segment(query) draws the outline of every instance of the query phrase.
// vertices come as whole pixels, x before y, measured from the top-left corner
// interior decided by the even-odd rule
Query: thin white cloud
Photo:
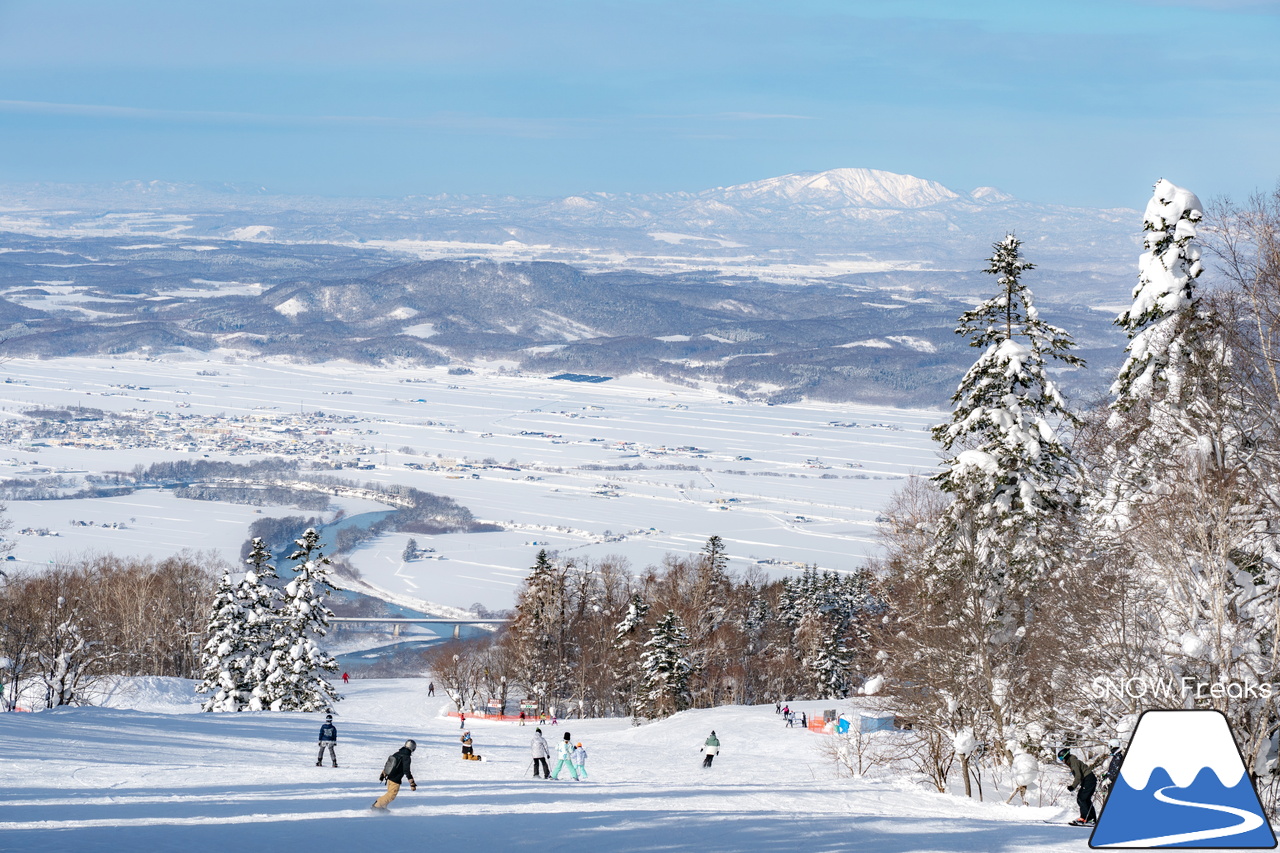
[[[15,100],[0,100],[0,112],[40,115],[224,125],[243,125],[284,128],[329,127],[382,127],[390,129],[445,129],[505,133],[513,135],[544,136],[558,135],[574,127],[592,123],[585,120],[491,117],[454,113],[444,113],[426,117],[407,117],[273,114],[219,111],[174,110],[110,105],[82,104]]]

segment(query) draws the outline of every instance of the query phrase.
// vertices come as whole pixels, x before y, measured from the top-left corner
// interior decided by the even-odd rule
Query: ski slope
[[[588,781],[532,779],[528,744],[534,728],[510,723],[467,721],[484,762],[461,761],[458,720],[444,716],[448,700],[426,698],[423,680],[367,680],[348,684],[337,716],[339,769],[314,766],[320,714],[199,714],[187,680],[138,679],[125,682],[101,707],[0,715],[0,839],[4,850],[144,851],[414,851],[426,849],[529,851],[692,851],[726,853],[745,851],[984,851],[1049,853],[1084,849],[1088,831],[1042,822],[1068,819],[1067,809],[1013,806],[933,793],[905,778],[880,781],[840,779],[819,748],[824,736],[785,726],[771,707],[732,707],[686,712],[664,721],[632,729],[625,720],[571,721],[543,730],[553,745],[567,729],[588,748]],[[384,759],[409,736],[420,744],[413,760],[418,792],[404,788],[386,816],[367,808],[383,788],[376,780]],[[700,745],[713,728],[723,747],[711,770],[700,769]],[[835,701],[793,704],[811,714]]]

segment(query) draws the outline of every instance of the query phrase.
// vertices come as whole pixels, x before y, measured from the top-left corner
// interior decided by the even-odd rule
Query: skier
[[[1109,760],[1101,782],[1104,793],[1108,793],[1118,779],[1125,756],[1120,739],[1110,739],[1109,744],[1110,749]]]
[[[541,728],[536,728],[534,737],[531,743],[531,749],[533,760],[533,776],[537,778],[540,765],[543,772],[543,779],[550,779],[550,772],[548,761],[550,756],[549,747],[542,734]]]
[[[412,791],[416,791],[416,783],[411,771],[411,760],[412,754],[416,749],[416,742],[411,739],[406,741],[404,745],[389,757],[378,780],[387,782],[387,792],[372,804],[372,809],[386,811],[389,803],[395,799],[400,790],[402,779],[407,778]]]
[[[519,725],[524,726],[526,722],[526,713],[522,710],[519,715]]]
[[[349,677],[348,673],[344,672],[342,674],[342,679],[344,684],[350,683],[349,682]]]
[[[332,715],[326,715],[325,722],[320,729],[318,741],[319,749],[316,766],[322,766],[323,757],[326,748],[328,748],[333,768],[337,767],[335,748],[337,736],[336,728],[332,723]]]
[[[433,698],[434,694],[434,683],[429,681],[428,692],[428,696]]]
[[[789,727],[794,727],[794,713],[784,709],[785,726],[791,728]]]
[[[466,759],[473,755],[473,741],[469,731],[464,731],[464,732],[460,739],[462,744],[462,754],[465,760]]]
[[[460,729],[465,729],[465,722],[466,718],[465,713],[460,712]]]
[[[556,769],[550,778],[557,779],[562,769],[567,767],[575,780],[578,780],[578,775],[571,759],[573,748],[571,741],[571,737],[569,732],[565,732],[562,740],[558,746],[557,756],[559,760]]]
[[[586,751],[582,743],[578,742],[573,750],[571,755],[572,765],[576,770],[580,779],[587,780],[587,774],[585,768],[585,761],[587,757]]]
[[[801,712],[801,727],[806,729],[808,728],[807,717],[807,713]]]
[[[705,756],[702,765],[703,768],[711,768],[714,757],[718,754],[720,747],[720,743],[713,729],[704,743],[702,750]]]
[[[1074,756],[1068,748],[1064,747],[1058,751],[1057,758],[1069,768],[1073,775],[1072,784],[1068,785],[1067,790],[1076,792],[1076,797],[1081,816],[1069,823],[1080,826],[1096,823],[1097,817],[1092,801],[1097,784],[1097,776],[1080,759]]]

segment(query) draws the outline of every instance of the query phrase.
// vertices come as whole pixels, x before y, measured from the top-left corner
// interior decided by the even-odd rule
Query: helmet
[[[1057,751],[1057,757],[1058,761],[1065,761],[1070,754],[1070,749],[1065,747],[1062,748]]]
[[[580,742],[579,741],[576,745],[576,747],[583,747],[583,744]]]
[[[1121,741],[1117,737],[1109,740],[1108,744],[1111,749],[1115,750],[1119,749],[1121,745]]]
[[[332,721],[333,718],[331,714],[327,714],[325,718],[326,722]]]
[[[405,741],[404,747],[409,749],[412,753],[416,748],[416,742],[411,739]]]

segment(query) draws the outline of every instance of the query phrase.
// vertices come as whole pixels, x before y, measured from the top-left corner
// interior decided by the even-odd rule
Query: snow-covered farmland
[[[81,406],[154,418],[196,418],[209,446],[153,439],[92,445],[84,440],[48,440],[0,447],[0,477],[99,473],[162,460],[290,455],[345,463],[335,475],[364,482],[405,484],[453,498],[504,531],[414,538],[434,551],[405,564],[400,558],[409,535],[388,534],[366,543],[349,557],[370,584],[395,594],[464,607],[476,602],[503,608],[540,547],[576,557],[623,556],[639,569],[669,552],[696,552],[713,533],[723,538],[738,570],[755,564],[776,575],[811,563],[834,570],[855,570],[875,549],[875,517],[907,475],[927,473],[936,463],[927,428],[941,413],[839,404],[752,405],[717,393],[631,377],[600,383],[557,381],[478,366],[470,375],[451,375],[443,368],[373,369],[341,363],[310,366],[202,359],[157,361],[114,359],[15,360],[4,365],[0,417],[35,408]],[[163,556],[184,546],[236,555],[255,508],[183,500],[147,490],[124,498],[83,501],[9,501],[16,528],[46,528],[56,536],[17,536],[16,558],[37,563],[91,549]],[[72,518],[127,522],[128,530],[70,525]],[[318,413],[354,419],[337,430]],[[267,507],[263,515],[298,514],[291,508]],[[228,449],[229,434],[241,443]]]
[[[545,730],[550,743],[567,730],[587,748],[589,781],[531,779],[529,742],[533,727],[469,719],[480,762],[461,761],[457,719],[443,716],[447,699],[426,699],[423,680],[354,681],[337,709],[339,768],[314,766],[320,715],[285,713],[197,714],[190,682],[173,679],[132,680],[104,707],[69,708],[31,714],[1,714],[0,833],[6,850],[62,849],[78,851],[341,850],[419,851],[423,848],[528,851],[804,851],[982,851],[1054,853],[1084,849],[1089,831],[1042,821],[1068,819],[1068,808],[1004,805],[1008,785],[987,792],[987,802],[933,792],[904,776],[839,777],[821,748],[824,735],[785,726],[771,707],[724,707],[689,712],[634,729],[624,720],[573,720]],[[386,816],[370,812],[384,759],[408,737],[419,743],[412,763],[419,790],[404,788]],[[702,770],[699,747],[713,728],[723,745],[712,769]],[[1046,769],[1048,791],[1061,798],[1062,772]],[[795,705],[810,715],[835,701]]]

